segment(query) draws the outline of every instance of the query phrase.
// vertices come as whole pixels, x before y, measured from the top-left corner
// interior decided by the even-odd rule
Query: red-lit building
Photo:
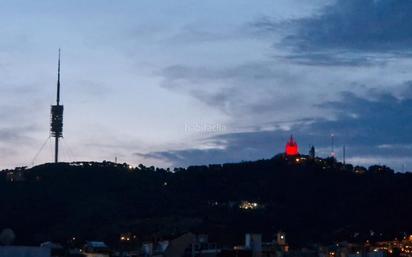
[[[286,145],[285,150],[285,155],[288,156],[295,156],[299,155],[298,146],[297,142],[294,139],[292,135]]]

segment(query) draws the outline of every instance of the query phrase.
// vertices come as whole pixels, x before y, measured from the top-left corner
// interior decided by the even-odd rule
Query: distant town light
[[[136,236],[129,232],[127,233],[121,234],[120,237],[120,241],[131,241],[132,239],[133,238],[131,237],[136,238]]]
[[[259,204],[255,202],[243,201],[239,204],[239,208],[245,210],[253,210],[261,208],[260,204]]]

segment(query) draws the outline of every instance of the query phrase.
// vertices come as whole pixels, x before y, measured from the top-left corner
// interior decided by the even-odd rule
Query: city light
[[[261,208],[261,206],[257,203],[255,202],[243,201],[239,204],[239,208],[245,210],[253,210]]]

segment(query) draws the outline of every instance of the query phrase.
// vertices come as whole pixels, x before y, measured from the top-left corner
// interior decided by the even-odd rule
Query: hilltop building
[[[291,157],[299,155],[298,146],[297,142],[295,140],[292,135],[291,136],[285,147],[285,154],[287,157]]]
[[[276,236],[276,240],[277,244],[281,246],[285,246],[287,245],[286,242],[286,234],[283,232],[279,231]]]
[[[0,257],[11,257],[9,256],[18,257],[51,257],[51,251],[49,248],[41,247],[21,246],[0,246]]]

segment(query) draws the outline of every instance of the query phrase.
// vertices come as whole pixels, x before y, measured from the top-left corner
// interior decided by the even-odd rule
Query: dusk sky
[[[170,167],[270,158],[283,150],[288,137],[293,134],[300,146],[300,152],[306,154],[312,144],[320,157],[327,157],[331,151],[330,134],[335,134],[336,157],[342,161],[342,145],[346,145],[348,162],[361,165],[386,164],[399,171],[412,168],[412,1],[408,0],[225,0],[163,0],[116,1],[102,0],[38,0],[2,0],[0,7],[0,168],[27,166],[53,161],[52,142],[49,136],[50,105],[55,103],[58,49],[62,48],[62,102],[65,106],[64,137],[62,141],[62,161],[93,160],[114,160],[117,155],[119,162]],[[45,148],[35,157],[45,141]]]

